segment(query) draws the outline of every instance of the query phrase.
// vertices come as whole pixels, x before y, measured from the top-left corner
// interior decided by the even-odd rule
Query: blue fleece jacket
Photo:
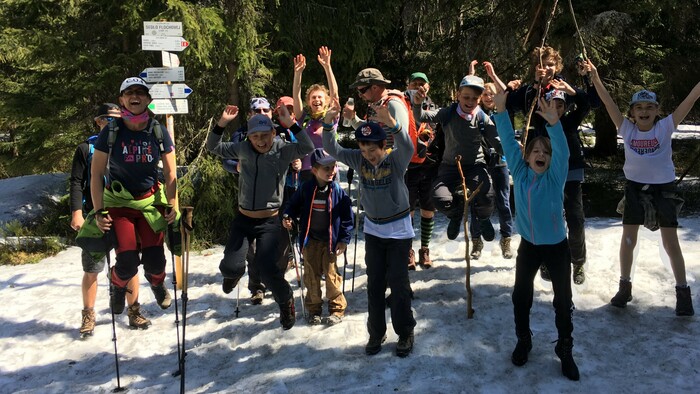
[[[566,238],[566,231],[563,208],[563,193],[568,171],[568,162],[569,152],[567,142],[560,122],[553,126],[546,125],[552,146],[552,157],[549,168],[543,174],[538,174],[528,166],[522,155],[519,145],[515,139],[514,130],[507,112],[501,112],[494,116],[495,122],[513,179],[516,209],[518,213],[515,218],[516,228],[521,237],[536,245],[549,245],[558,244]]]
[[[349,245],[354,227],[354,215],[352,211],[352,204],[350,198],[337,182],[331,182],[329,185],[330,189],[326,206],[326,212],[331,216],[329,231],[331,235],[331,242],[329,246],[331,252],[335,252],[338,241]],[[291,218],[295,218],[299,217],[299,242],[302,249],[306,243],[308,236],[308,227],[312,208],[312,204],[318,185],[315,178],[311,180],[303,183],[292,196],[284,213]]]

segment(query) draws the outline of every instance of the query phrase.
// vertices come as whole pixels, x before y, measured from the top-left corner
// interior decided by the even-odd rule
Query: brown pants
[[[304,285],[307,290],[305,298],[305,306],[310,315],[321,315],[323,303],[321,284],[321,277],[325,274],[326,281],[326,296],[328,300],[328,307],[330,315],[344,316],[345,310],[347,306],[347,302],[341,290],[343,279],[338,273],[336,269],[336,255],[329,252],[329,243],[314,240],[309,240],[303,250],[304,262]]]

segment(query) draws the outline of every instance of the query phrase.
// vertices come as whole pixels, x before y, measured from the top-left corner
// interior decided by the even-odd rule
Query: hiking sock
[[[432,234],[434,227],[434,218],[429,218],[421,217],[421,247],[429,247],[430,242]]]

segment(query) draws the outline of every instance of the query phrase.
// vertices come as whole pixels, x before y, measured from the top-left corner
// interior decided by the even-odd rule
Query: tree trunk
[[[615,155],[617,151],[617,129],[603,107],[599,109],[595,110],[593,123],[596,137],[594,148],[594,154],[605,157]]]

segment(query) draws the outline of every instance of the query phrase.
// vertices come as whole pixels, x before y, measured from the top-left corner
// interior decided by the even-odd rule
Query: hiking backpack
[[[425,161],[427,154],[427,148],[433,137],[433,135],[430,129],[426,129],[426,124],[422,122],[420,123],[420,127],[416,127],[415,119],[413,115],[411,99],[405,93],[391,89],[388,93],[388,98],[384,101],[383,105],[387,107],[390,100],[398,100],[406,107],[409,119],[409,135],[414,147],[414,152],[410,162],[414,164],[420,164]],[[427,131],[429,134],[429,141],[424,141],[419,137]]]

